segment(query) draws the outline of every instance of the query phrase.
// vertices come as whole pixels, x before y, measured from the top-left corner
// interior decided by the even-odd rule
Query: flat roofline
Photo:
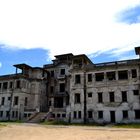
[[[20,64],[18,64],[12,65],[15,67],[21,69],[25,68],[30,69],[32,69],[32,67],[24,63]]]

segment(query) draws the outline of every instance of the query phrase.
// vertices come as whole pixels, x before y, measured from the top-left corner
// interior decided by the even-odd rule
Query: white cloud
[[[0,69],[2,67],[2,63],[0,61]]]
[[[39,47],[51,50],[49,51],[51,56],[58,54],[67,53],[71,52],[75,54],[83,53],[87,54],[91,54],[97,51],[107,51],[116,48],[122,52],[127,48],[132,49],[140,44],[140,23],[129,25],[125,24],[116,22],[115,15],[122,10],[129,7],[133,7],[140,4],[140,0],[122,0],[105,0],[107,1],[99,0],[61,0],[19,0],[3,0],[5,1],[0,0],[0,20],[1,18],[0,27],[0,42],[5,43],[9,45],[8,47],[17,48],[37,48]]]

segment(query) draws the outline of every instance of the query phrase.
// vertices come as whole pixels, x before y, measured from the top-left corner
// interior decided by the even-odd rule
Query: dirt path
[[[0,140],[140,140],[140,129],[128,129],[114,128],[100,127],[96,127],[68,126],[47,126],[28,124],[11,124],[6,127],[0,128]]]

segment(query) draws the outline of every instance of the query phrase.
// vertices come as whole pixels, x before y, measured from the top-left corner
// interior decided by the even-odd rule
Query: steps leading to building
[[[31,116],[32,117],[28,119],[27,122],[30,123],[38,123],[44,121],[49,118],[50,114],[50,112],[38,112],[34,114]]]

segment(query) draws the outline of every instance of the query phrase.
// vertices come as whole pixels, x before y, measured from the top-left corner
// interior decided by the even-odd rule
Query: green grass
[[[140,124],[117,124],[112,127],[119,128],[140,128]]]
[[[0,128],[3,127],[8,126],[4,123],[0,123]]]

